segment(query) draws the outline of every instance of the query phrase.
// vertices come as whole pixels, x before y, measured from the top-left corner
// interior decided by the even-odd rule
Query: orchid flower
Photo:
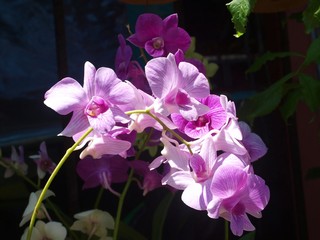
[[[184,53],[189,47],[191,42],[191,38],[187,32],[183,29],[178,26],[178,14],[173,14],[169,16],[163,20],[158,16],[150,13],[145,14],[141,14],[138,18],[135,27],[135,33],[128,38],[127,40],[133,44],[141,48],[144,48],[149,55],[153,57],[157,57],[166,56],[170,53],[174,53],[180,48]]]
[[[82,88],[76,80],[68,77],[61,80],[45,93],[45,104],[60,114],[64,115],[73,112],[72,118],[67,126],[59,135],[72,136],[89,128],[89,126],[100,133],[106,133],[112,129],[116,122],[128,122],[128,118],[125,113],[120,110],[118,105],[126,104],[132,101],[133,95],[131,88],[127,88],[127,84],[118,79],[113,70],[109,68],[102,67],[97,70],[95,68],[91,63],[86,62],[84,68],[84,84]]]
[[[150,170],[148,166],[148,162],[140,160],[133,160],[135,161],[130,162],[131,167],[135,170],[135,173],[143,178],[142,185],[139,181],[138,183],[140,188],[143,189],[143,196],[144,196],[149,192],[153,190],[162,186],[161,181],[161,180],[163,176],[160,174],[155,170]]]
[[[67,235],[67,231],[65,227],[59,222],[55,222],[53,221],[46,223],[40,220],[38,220],[35,225],[32,232],[31,236],[31,240],[42,240],[46,239],[51,240],[65,240]],[[21,240],[26,240],[29,228],[26,228],[25,232],[24,233],[21,238]]]
[[[87,157],[79,161],[76,168],[78,175],[82,178],[84,182],[83,189],[91,188],[96,187],[100,185],[114,194],[118,196],[120,194],[111,188],[111,183],[116,183],[125,182],[128,176],[127,172],[129,167],[127,160],[126,160],[118,155],[104,155],[98,159],[94,159],[90,157]]]
[[[35,207],[38,200],[42,191],[43,190],[39,190],[35,192],[31,192],[30,196],[29,197],[29,201],[27,206],[23,214],[22,219],[22,220],[19,225],[20,227],[30,220]],[[39,219],[43,219],[47,217],[48,217],[48,215],[45,207],[42,203],[40,208],[38,212],[37,213],[37,218]],[[47,190],[43,200],[51,196],[52,196],[56,195],[50,190]]]
[[[179,114],[175,113],[171,114],[171,118],[173,122],[177,125],[180,131],[186,134],[190,137],[195,138],[199,138],[203,136],[213,129],[219,130],[226,122],[226,113],[220,102],[220,97],[216,95],[209,95],[209,96],[200,100],[201,103],[209,107],[211,109],[206,113],[198,117],[195,121],[188,121]]]
[[[11,157],[9,158],[3,158],[4,162],[7,162],[13,165],[14,168],[18,170],[21,174],[25,175],[27,174],[28,166],[25,162],[24,155],[24,151],[23,146],[19,146],[18,148],[19,150],[19,154],[17,151],[15,147],[11,146]],[[14,172],[14,170],[10,168],[12,167],[7,167],[5,171],[4,176],[6,178],[13,176]]]
[[[206,106],[199,102],[196,98],[203,98],[209,96],[209,85],[208,81],[204,75],[198,71],[196,67],[189,63],[181,62],[177,65],[173,54],[169,54],[168,57],[161,57],[150,60],[146,65],[145,69],[147,78],[153,94],[156,98],[154,105],[155,111],[166,116],[173,113],[179,113],[186,119],[190,121],[195,121],[200,116],[209,111],[209,107]]]
[[[56,165],[51,159],[48,155],[46,146],[45,142],[43,142],[40,144],[40,148],[39,155],[31,155],[30,158],[32,158],[35,162],[37,166],[37,172],[39,179],[43,179],[45,176],[45,175],[47,171],[50,175],[52,173],[56,166]]]
[[[117,139],[117,138],[107,134],[99,134],[101,135],[96,135],[90,138],[88,146],[82,151],[80,155],[80,159],[82,159],[89,155],[96,159],[100,158],[104,155],[108,154],[113,155],[117,155],[117,154],[126,156],[125,152],[130,149],[131,145],[132,144],[128,141]]]
[[[261,216],[261,212],[266,206],[270,197],[269,189],[265,184],[264,180],[258,176],[253,174],[247,167],[243,168],[243,161],[234,155],[231,154],[227,157],[222,165],[216,170],[211,183],[210,190],[211,188],[212,198],[207,206],[208,216],[212,218],[217,218],[220,216],[231,222],[230,227],[234,235],[240,236],[243,234],[243,230],[252,231],[255,229],[248,218],[247,213],[255,217],[260,218]]]
[[[143,91],[147,93],[151,93],[151,92],[150,88],[146,79],[145,72],[137,61],[133,61],[131,60],[132,54],[132,50],[130,46],[126,44],[124,37],[120,34],[118,36],[119,43],[120,45],[117,50],[115,60],[115,71],[118,77],[123,80],[127,80],[129,81],[135,86]]]
[[[107,212],[101,210],[95,209],[94,209],[75,214],[74,216],[77,220],[74,222],[70,228],[72,230],[80,231],[88,235],[89,240],[92,236],[96,236],[100,238],[98,239],[107,239],[108,229],[113,229],[114,227],[114,220],[112,216]]]

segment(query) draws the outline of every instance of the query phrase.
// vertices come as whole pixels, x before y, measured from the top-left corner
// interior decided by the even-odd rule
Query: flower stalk
[[[71,154],[87,136],[91,133],[93,129],[90,127],[79,139],[79,140],[75,142],[73,146],[68,149],[67,150],[65,154],[60,161],[50,176],[45,185],[41,193],[34,209],[33,212],[30,222],[28,231],[27,240],[30,240],[33,228],[36,218],[37,211],[38,211],[40,207],[44,197],[52,182],[61,168],[65,162],[69,157]]]

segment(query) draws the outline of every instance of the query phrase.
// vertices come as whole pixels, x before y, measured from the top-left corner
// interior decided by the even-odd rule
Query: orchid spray
[[[196,66],[191,59],[186,60],[185,54],[191,43],[191,38],[187,32],[178,26],[178,14],[173,14],[163,19],[156,15],[147,13],[139,16],[133,33],[126,40],[122,35],[118,36],[119,46],[115,60],[115,70],[105,67],[96,69],[91,62],[84,63],[84,81],[82,87],[75,79],[68,77],[58,82],[45,93],[44,104],[58,113],[64,115],[72,113],[72,117],[69,123],[59,135],[72,137],[75,142],[56,166],[45,171],[51,174],[34,207],[29,227],[23,238],[30,239],[42,229],[46,228],[44,221],[34,225],[43,200],[48,194],[49,188],[57,173],[73,151],[82,149],[76,171],[84,182],[84,188],[102,187],[119,197],[118,209],[114,217],[106,212],[96,209],[77,214],[70,231],[80,231],[90,237],[94,236],[103,239],[118,239],[121,215],[127,192],[132,183],[137,182],[144,195],[157,188],[167,186],[174,190],[182,191],[182,202],[196,210],[206,211],[209,218],[223,218],[230,223],[231,232],[238,237],[245,231],[251,231],[255,229],[248,216],[259,218],[269,199],[269,189],[262,178],[254,173],[252,162],[260,158],[268,151],[260,136],[254,134],[246,123],[238,121],[235,104],[225,96],[211,93],[209,82],[205,74],[205,67],[198,60]],[[126,41],[140,49],[146,62],[145,66],[141,66],[137,61],[132,60],[132,48]],[[151,161],[145,161],[140,154],[151,147],[159,148],[159,156],[150,155]],[[112,187],[112,183],[124,183],[123,191],[119,192]],[[63,232],[58,239],[65,237],[65,230],[61,225],[51,223],[56,228],[63,228]],[[41,157],[37,164],[41,167]],[[45,170],[41,169],[40,173],[44,174]]]

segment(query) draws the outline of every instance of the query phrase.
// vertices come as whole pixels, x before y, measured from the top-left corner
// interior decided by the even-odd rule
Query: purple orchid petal
[[[43,140],[43,142],[41,142],[40,147],[40,156],[43,158],[50,158],[48,156],[46,144]]]
[[[128,80],[135,86],[139,89],[143,91],[148,94],[151,94],[151,90],[146,78],[144,70],[141,68],[140,64],[136,61],[131,61],[128,66],[127,73],[127,80]]]
[[[161,32],[163,28],[162,19],[157,15],[148,13],[146,14],[142,14],[138,17],[135,28],[135,33],[128,38],[127,40],[133,44],[139,47],[144,47],[144,45],[146,41],[158,36]]]
[[[180,49],[178,49],[174,55],[175,57],[176,64],[179,65],[179,63],[185,60],[185,57],[184,52]]]
[[[144,190],[143,194],[144,196],[149,192],[157,188],[162,186],[161,181],[162,175],[161,175],[157,172],[154,170],[150,170],[148,166],[149,163],[146,162],[141,160],[135,160],[131,162],[130,163],[131,167],[136,171],[134,172],[142,177],[143,177],[143,182],[142,187]]]
[[[116,74],[115,73],[112,69],[104,67],[100,67],[96,72],[95,77],[95,83],[94,81],[95,87],[95,95],[99,96],[107,100],[110,94],[110,93],[117,84],[121,82],[121,80],[117,78]]]
[[[178,14],[174,13],[176,14],[172,14],[167,17],[163,20],[163,25],[165,29],[176,28],[178,27]]]
[[[195,153],[195,154],[192,155],[189,161],[189,164],[191,168],[191,170],[197,180],[197,182],[200,182],[208,178],[208,171],[207,166],[205,161],[200,155]]]
[[[194,122],[198,122],[200,117],[202,116],[200,116],[197,121],[191,121],[186,124],[184,129],[184,133],[185,133],[190,137],[195,139],[205,135],[206,134],[210,131],[209,126],[209,122],[204,122],[204,126],[203,124],[201,124],[201,128],[199,125],[194,123]],[[183,118],[182,115],[181,117]]]
[[[183,119],[182,115],[176,113],[172,113],[174,114],[171,114],[171,118],[174,124],[177,125],[178,129],[183,132],[184,132],[184,129],[189,122],[184,118]]]
[[[99,159],[95,159],[88,157],[78,162],[76,169],[79,176],[83,179],[84,182],[83,189],[95,187],[99,185],[105,186],[109,186],[113,183],[118,183],[126,181],[127,179],[128,162],[124,159],[119,156],[105,155]]]
[[[222,165],[222,166],[217,169],[212,180],[211,187],[212,194],[218,197],[223,198],[227,198],[231,197],[236,193],[245,185],[247,178],[247,173],[244,172],[243,169],[236,167]]]
[[[268,186],[267,186],[262,178],[256,175],[252,174],[249,175],[248,188],[248,195],[244,197],[241,201],[243,202],[246,207],[246,211],[252,215],[255,216],[262,210],[264,209],[269,201],[270,197],[270,192]]]
[[[195,121],[197,120],[199,116],[203,115],[209,111],[210,110],[208,106],[202,104],[195,99],[193,98],[190,99],[190,104],[187,104],[183,106],[179,106],[179,111],[180,113],[186,120],[191,121]]]
[[[214,142],[212,138],[210,136],[203,141],[200,152],[200,154],[204,160],[205,159],[208,170],[212,172],[214,169],[215,171],[214,166],[217,167],[218,167],[217,162],[217,153],[216,151]]]
[[[161,164],[165,162],[166,160],[164,156],[161,155],[156,158],[150,163],[149,168],[151,170],[158,168]]]
[[[151,171],[150,170],[148,166],[150,164],[146,162],[141,160],[135,160],[130,162],[130,166],[135,170],[135,173],[141,176],[143,176],[147,173]]]
[[[123,35],[119,34],[118,36],[118,40],[120,45],[117,50],[115,60],[115,71],[117,75],[120,79],[126,79],[127,72],[128,68],[132,55],[132,50],[130,46],[126,45],[125,39],[124,39]]]
[[[210,218],[214,218],[215,219],[219,218],[221,203],[222,205],[222,200],[214,195],[213,195],[212,199],[210,201],[207,206],[208,215]]]
[[[197,68],[191,64],[186,62],[181,62],[178,67],[181,73],[181,78],[183,81],[183,83],[180,83],[183,87],[186,92],[191,96],[197,98],[203,98],[208,96],[209,94],[209,83],[207,79],[203,74],[199,72]]]
[[[71,78],[64,78],[48,90],[45,94],[45,99],[44,104],[51,108],[60,114],[65,115],[71,112],[84,106],[84,105],[87,100],[85,92],[79,83],[75,80]]]
[[[107,136],[102,136],[98,137],[94,137],[92,140],[85,149],[81,152],[80,157],[82,159],[89,155],[96,159],[101,158],[104,154],[116,155],[126,151],[131,147],[131,143],[127,141],[121,140]]]
[[[93,97],[95,92],[95,87],[96,89],[94,78],[95,80],[96,69],[93,64],[87,61],[84,66],[84,79],[83,88],[89,98]]]
[[[188,160],[190,157],[190,153],[182,150],[178,147],[173,146],[166,137],[162,137],[161,140],[163,143],[164,144],[164,148],[161,153],[167,160],[172,168],[183,170],[189,170],[188,161]]]
[[[252,224],[246,214],[243,215],[232,215],[231,218],[230,224],[230,228],[233,234],[237,236],[241,236],[243,234],[243,230],[250,231],[256,230]]]
[[[165,45],[166,53],[174,53],[179,49],[180,49],[184,52],[186,52],[188,49],[191,43],[191,38],[190,36],[184,29],[180,28],[170,28],[163,34],[164,42],[165,40]]]
[[[62,136],[66,136],[70,137],[73,136],[79,132],[85,131],[85,130],[89,128],[90,125],[89,124],[88,118],[83,114],[83,111],[74,111],[71,119],[68,124],[65,128],[59,135]]]
[[[168,173],[168,177],[163,179],[163,183],[164,183],[171,186],[176,189],[182,190],[186,189],[189,185],[196,183],[190,174],[190,173],[183,171],[176,171],[175,172],[171,172],[169,175]]]
[[[129,87],[127,83],[123,82],[119,82],[113,86],[109,93],[108,100],[112,103],[118,105],[126,104],[131,102],[134,98],[134,93],[131,87]]]
[[[146,76],[150,86],[153,93],[156,97],[161,98],[165,97],[172,89],[176,85],[179,78],[179,72],[176,65],[174,55],[169,54],[167,58],[163,57],[152,59],[146,64],[145,68]]]
[[[217,148],[217,150],[221,150],[239,155],[243,155],[247,153],[247,151],[243,144],[241,143],[242,137],[242,135],[237,121],[233,119],[230,119],[229,123],[225,126],[213,137]]]
[[[244,122],[239,122],[240,129],[243,135],[243,139],[242,142],[245,147],[247,150],[250,157],[250,161],[252,162],[260,158],[266,154],[267,150],[267,148],[262,139],[256,134],[251,132],[249,125]]]
[[[181,198],[184,203],[188,206],[194,209],[199,210],[206,210],[207,206],[206,202],[204,199],[204,194],[203,194],[205,190],[203,185],[198,183],[194,183],[189,185],[188,185],[183,192]]]
[[[199,101],[210,108],[210,110],[207,114],[210,118],[210,124],[212,129],[219,129],[225,124],[227,119],[227,115],[225,110],[222,106],[220,102],[220,97],[212,94],[207,97]]]

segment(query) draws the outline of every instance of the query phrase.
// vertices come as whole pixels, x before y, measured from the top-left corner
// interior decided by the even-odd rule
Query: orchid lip
[[[154,48],[155,49],[162,49],[164,47],[164,43],[163,38],[159,37],[155,37],[157,38],[153,38],[152,41],[152,45]]]
[[[87,105],[85,109],[85,114],[91,117],[95,117],[94,118],[103,113],[107,111],[109,108],[105,100],[102,98],[98,96],[93,96],[89,103]]]

